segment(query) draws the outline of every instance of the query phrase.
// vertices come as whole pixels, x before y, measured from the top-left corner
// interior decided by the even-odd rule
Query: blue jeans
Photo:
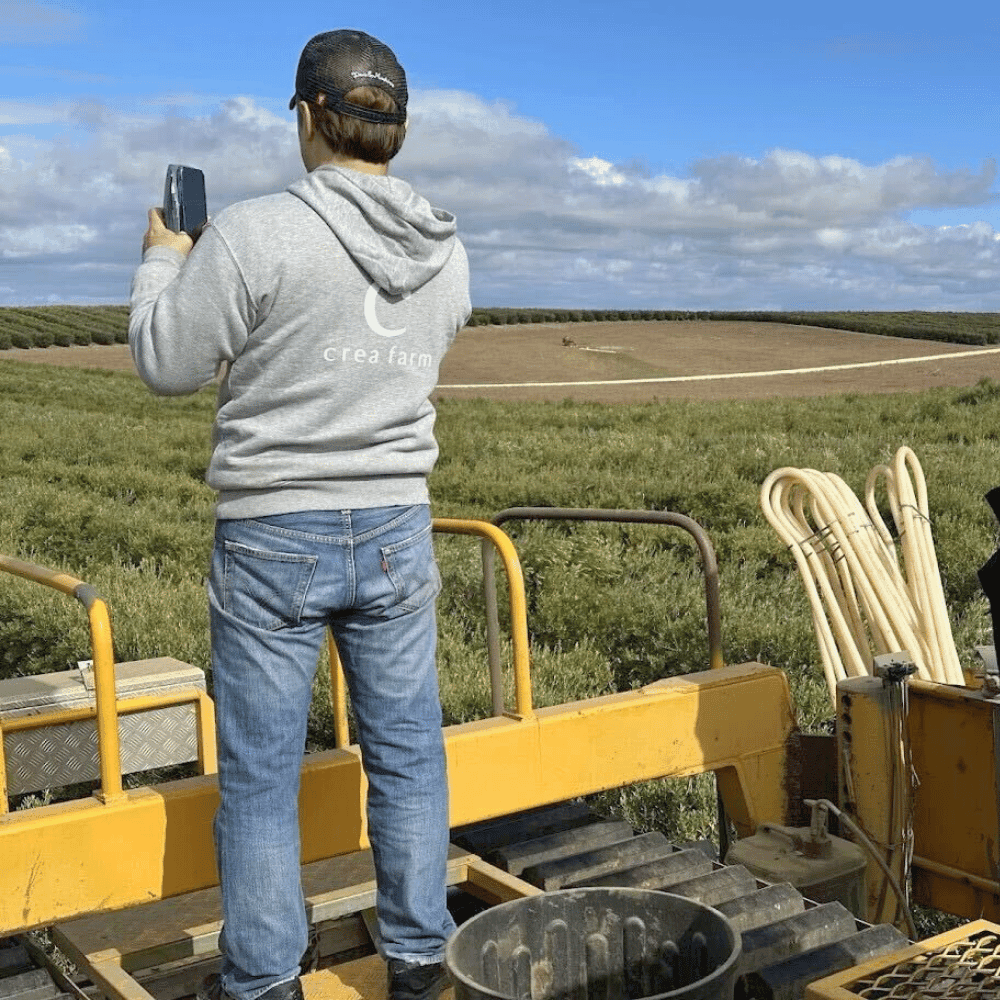
[[[217,522],[209,589],[214,690],[218,730],[220,804],[214,824],[223,899],[222,986],[238,1000],[253,1000],[270,987],[295,977],[309,935],[301,887],[297,797],[313,678],[327,627],[334,633],[351,696],[368,787],[368,820],[377,878],[377,907],[384,957],[422,963],[440,961],[454,924],[445,906],[448,839],[447,785],[436,667],[435,601],[441,583],[433,553],[429,508],[423,505],[339,511],[317,511]]]

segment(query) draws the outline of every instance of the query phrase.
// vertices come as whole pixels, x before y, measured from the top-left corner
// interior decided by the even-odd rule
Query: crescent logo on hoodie
[[[369,328],[378,335],[384,337],[395,337],[406,333],[406,326],[393,330],[387,329],[380,324],[376,311],[376,306],[379,296],[378,286],[373,282],[366,293],[364,303],[364,315]]]

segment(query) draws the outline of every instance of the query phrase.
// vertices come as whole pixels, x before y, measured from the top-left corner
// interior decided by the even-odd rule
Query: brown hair
[[[381,164],[387,163],[400,151],[406,132],[405,125],[375,123],[327,109],[323,104],[324,94],[318,94],[319,103],[309,102],[315,126],[334,153],[367,162]],[[366,86],[353,89],[344,96],[348,102],[372,109],[394,113],[398,110],[396,102],[391,96],[381,89]]]

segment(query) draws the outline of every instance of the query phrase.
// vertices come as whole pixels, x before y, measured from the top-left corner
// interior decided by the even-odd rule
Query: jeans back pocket
[[[395,591],[397,605],[403,610],[411,611],[420,609],[434,599],[441,589],[441,580],[433,550],[432,529],[430,524],[416,534],[398,542],[381,547],[382,565]]]
[[[252,627],[268,630],[299,624],[308,589],[316,568],[317,556],[299,553],[286,553],[260,549],[231,541],[224,541],[224,610]]]

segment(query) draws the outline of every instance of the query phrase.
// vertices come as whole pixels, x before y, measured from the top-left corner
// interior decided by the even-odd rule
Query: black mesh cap
[[[299,100],[321,105],[334,111],[374,123],[405,124],[408,93],[405,74],[393,52],[383,43],[364,32],[342,29],[317,35],[308,42],[301,55],[296,76],[296,89],[288,107],[292,109]],[[397,112],[380,111],[349,102],[345,97],[351,90],[363,86],[377,87],[395,99]]]

